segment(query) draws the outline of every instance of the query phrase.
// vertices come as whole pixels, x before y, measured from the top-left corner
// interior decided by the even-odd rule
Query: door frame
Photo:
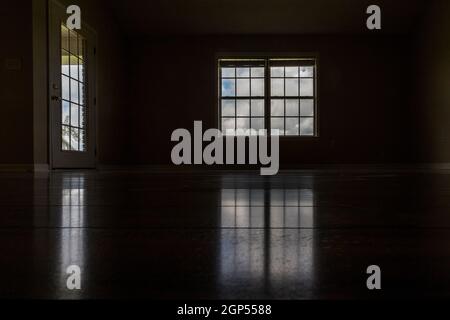
[[[53,90],[52,85],[55,81],[55,75],[51,70],[56,68],[52,65],[56,59],[60,59],[60,54],[61,48],[54,48],[55,43],[51,38],[55,27],[52,22],[59,20],[57,11],[63,10],[65,13],[67,6],[56,0],[48,0],[47,32],[48,64],[48,87],[47,91],[48,103],[48,115],[49,169],[96,169],[98,165],[98,123],[97,118],[98,98],[98,60],[97,55],[98,39],[97,32],[88,24],[82,18],[82,28],[79,32],[86,36],[90,41],[93,52],[91,60],[88,63],[88,84],[86,89],[88,90],[88,99],[92,102],[88,107],[92,109],[89,114],[90,118],[88,125],[93,126],[91,134],[93,135],[90,141],[93,150],[93,164],[88,166],[81,166],[68,162],[68,166],[55,166],[54,159],[53,143],[55,143],[54,134],[55,125],[52,121],[56,118],[52,97]],[[58,58],[54,56],[56,51],[59,51]]]

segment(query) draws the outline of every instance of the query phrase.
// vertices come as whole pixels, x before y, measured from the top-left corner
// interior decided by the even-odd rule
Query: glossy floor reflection
[[[240,290],[242,283],[246,283],[257,291],[265,292],[268,288],[275,292],[281,292],[285,283],[296,282],[301,283],[301,290],[305,292],[310,291],[314,280],[313,248],[314,230],[314,202],[313,189],[270,189],[266,191],[262,189],[229,189],[223,188],[221,192],[221,227],[231,229],[221,233],[220,238],[221,252],[219,261],[220,267],[220,279],[219,288],[223,297],[233,298],[234,293]],[[253,230],[259,228],[262,232],[257,233]],[[293,233],[288,229],[298,229]]]
[[[312,299],[450,297],[450,171],[409,169],[405,170],[331,170],[282,172],[275,177],[261,177],[257,173],[193,172],[156,171],[152,172],[56,172],[38,175],[18,173],[0,174],[0,249],[2,253],[0,297],[23,298],[78,299],[82,298],[231,299]],[[381,293],[366,290],[366,267],[372,264],[379,264],[383,272]],[[71,265],[79,265],[82,271],[82,290],[69,292],[66,287],[66,268]]]

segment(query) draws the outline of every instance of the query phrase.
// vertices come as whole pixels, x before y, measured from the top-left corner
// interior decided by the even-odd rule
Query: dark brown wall
[[[32,10],[31,1],[13,1],[0,5],[0,28],[2,36],[2,44],[0,48],[0,158],[0,164],[31,164],[33,160],[33,102],[32,87],[33,83],[32,72]],[[20,60],[21,68],[17,70],[8,70],[5,65],[6,59]]]
[[[413,112],[416,116],[414,123],[414,138],[416,142],[418,157],[425,162],[450,162],[450,40],[450,2],[446,0],[435,0],[429,9],[420,27],[420,31],[415,39],[416,51],[414,66],[416,85],[414,95],[414,108]]]
[[[178,37],[130,40],[131,54],[127,60],[130,68],[127,78],[129,82],[127,111],[131,116],[131,142],[129,146],[129,162],[139,164],[169,164],[172,144],[169,137],[175,128],[189,128],[192,132],[193,120],[203,120],[205,127],[216,127],[216,52],[317,52],[319,60],[319,85],[320,139],[293,139],[281,142],[281,163],[289,166],[305,163],[374,163],[407,162],[412,160],[409,154],[408,141],[410,134],[408,116],[410,109],[410,66],[411,60],[410,39],[406,37],[369,36],[276,36]]]

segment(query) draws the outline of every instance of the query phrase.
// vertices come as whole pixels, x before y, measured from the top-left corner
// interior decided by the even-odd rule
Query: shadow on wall
[[[450,124],[450,44],[448,40],[450,36],[450,1],[438,0],[432,3],[415,39],[416,54],[414,67],[415,91],[414,108],[412,112],[416,115],[414,133],[415,145],[421,146],[419,157],[426,162],[450,162],[450,136],[448,132]]]

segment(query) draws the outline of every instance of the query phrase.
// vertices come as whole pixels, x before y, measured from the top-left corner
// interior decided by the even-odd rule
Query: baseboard
[[[34,166],[30,164],[0,164],[0,172],[33,172],[34,168]]]
[[[47,164],[34,164],[34,172],[49,172],[50,170],[49,165]]]
[[[309,171],[320,170],[345,171],[358,170],[372,170],[376,171],[381,170],[397,171],[412,170],[450,170],[450,163],[412,163],[408,164],[404,163],[380,164],[356,164],[302,164],[296,165],[280,166],[280,170],[285,172],[303,170]],[[157,171],[161,172],[168,171],[190,172],[211,171],[254,171],[259,170],[259,167],[250,168],[245,166],[228,166],[224,165],[218,166],[192,165],[183,165],[179,166],[171,165],[99,165],[97,169],[100,171]]]
[[[49,170],[49,165],[47,164],[0,164],[0,172],[31,172],[29,173],[36,172],[48,172]]]

